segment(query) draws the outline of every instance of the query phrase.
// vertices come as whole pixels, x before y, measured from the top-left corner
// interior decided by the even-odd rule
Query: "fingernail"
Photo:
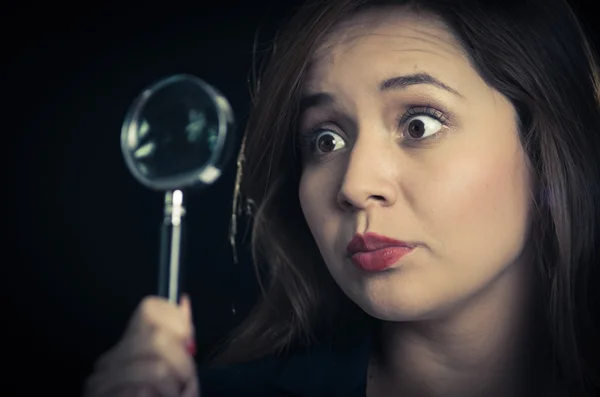
[[[196,344],[194,340],[192,339],[188,341],[186,345],[186,349],[190,355],[195,356],[196,354]]]

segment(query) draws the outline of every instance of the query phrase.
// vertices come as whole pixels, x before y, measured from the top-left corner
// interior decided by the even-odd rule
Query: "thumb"
[[[187,294],[183,294],[180,299],[179,307],[185,318],[190,324],[193,329],[192,309],[191,305],[191,301],[188,295]]]
[[[195,335],[192,313],[191,302],[189,296],[185,293],[181,298],[179,305],[179,307],[185,317],[185,318],[189,325],[190,329],[190,337],[186,344],[186,349],[191,355],[195,355],[196,352]]]

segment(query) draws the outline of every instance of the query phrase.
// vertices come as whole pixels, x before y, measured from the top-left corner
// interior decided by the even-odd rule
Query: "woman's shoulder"
[[[286,396],[311,397],[326,396],[330,397],[341,396],[364,396],[366,381],[366,374],[370,349],[370,339],[364,338],[359,340],[345,341],[338,343],[323,343],[282,356],[269,356],[249,362],[221,367],[200,370],[199,375],[202,391],[202,397],[281,397]]]

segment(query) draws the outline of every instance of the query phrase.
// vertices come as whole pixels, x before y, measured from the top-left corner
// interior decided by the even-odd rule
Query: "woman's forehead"
[[[390,43],[403,39],[415,39],[427,42],[439,43],[445,47],[459,47],[458,42],[453,36],[445,23],[438,17],[430,13],[414,11],[405,7],[391,6],[377,6],[357,13],[336,23],[326,35],[318,46],[312,58],[312,62],[317,62],[322,58],[332,54],[333,52],[351,48],[362,42],[376,37],[382,42],[388,41]]]
[[[460,64],[463,68],[469,63],[459,43],[439,19],[429,14],[419,13],[398,7],[379,7],[353,16],[335,25],[315,51],[308,68],[305,90],[329,74],[334,73],[339,66],[353,60],[356,67],[360,64],[375,73],[379,69],[388,69],[395,64],[406,67],[408,60],[416,69],[424,65],[433,65],[436,70],[442,65],[446,68],[453,69]]]

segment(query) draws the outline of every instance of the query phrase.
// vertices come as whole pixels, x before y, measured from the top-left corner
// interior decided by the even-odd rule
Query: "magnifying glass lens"
[[[231,107],[225,98],[215,89],[194,76],[178,75],[164,80],[144,91],[134,103],[123,125],[122,138],[122,150],[128,166],[133,175],[143,184],[157,190],[169,190],[198,185],[209,185],[221,175],[221,168],[231,154],[232,138],[234,125]]]

